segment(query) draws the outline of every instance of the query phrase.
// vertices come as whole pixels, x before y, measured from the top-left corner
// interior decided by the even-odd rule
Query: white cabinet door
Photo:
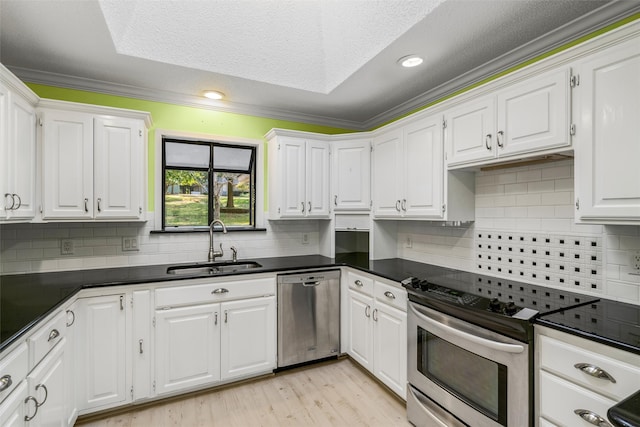
[[[305,193],[306,189],[305,170],[305,144],[304,140],[286,137],[278,137],[278,164],[280,180],[279,206],[280,210],[280,217],[285,218],[289,218],[304,217],[306,213]]]
[[[141,290],[133,291],[133,311],[132,315],[133,319],[132,323],[133,375],[133,388],[134,392],[133,397],[134,401],[152,396],[152,353],[151,349],[152,325],[151,290]]]
[[[221,319],[220,304],[208,304],[199,306],[187,307],[156,311],[155,366],[155,380],[157,395],[181,390],[189,387],[216,382],[220,379],[220,325]]]
[[[523,82],[498,93],[497,133],[494,139],[498,157],[524,153],[532,153],[537,151],[570,145],[569,126],[570,98],[569,69],[564,69],[543,75],[530,78]]]
[[[349,308],[348,311],[348,331],[350,339],[347,352],[350,356],[369,371],[373,371],[373,327],[371,317],[373,299],[350,289],[348,299]]]
[[[257,373],[270,371],[276,367],[276,331],[275,296],[258,298],[221,303],[222,322],[221,341],[221,379],[225,380]]]
[[[640,144],[638,140],[640,132],[640,43],[637,38],[594,55],[578,65],[580,80],[577,113],[578,120],[577,141],[575,149],[576,217],[580,220],[598,222],[640,220],[640,168],[637,163],[640,158]]]
[[[404,195],[401,207],[406,217],[426,217],[441,218],[443,201],[443,168],[444,164],[443,151],[442,121],[440,116],[431,116],[406,126],[404,130],[404,166],[405,180]]]
[[[306,143],[305,161],[306,166],[304,175],[306,182],[305,190],[306,200],[306,216],[313,218],[326,218],[329,214],[329,155],[330,151],[327,142],[307,140]]]
[[[8,191],[15,195],[16,203],[10,213],[10,217],[16,219],[30,219],[34,217],[36,212],[36,191],[35,187],[36,175],[36,120],[35,109],[30,104],[15,93],[11,93],[9,97],[9,132],[7,148]]]
[[[28,426],[58,426],[62,427],[68,425],[68,408],[70,401],[66,386],[68,365],[65,356],[67,349],[67,341],[64,337],[55,347],[36,367],[28,376],[29,394],[39,403],[34,416],[30,413],[28,414],[34,418],[28,422]],[[28,410],[36,410],[32,404],[33,400],[28,399],[27,404]]]
[[[496,144],[495,125],[495,97],[491,96],[464,103],[446,112],[445,116],[446,126],[445,136],[447,151],[447,165],[454,165],[490,159],[494,158],[494,148]]]
[[[373,167],[372,174],[373,208],[375,217],[399,217],[402,215],[401,206],[401,194],[404,187],[403,176],[403,138],[401,129],[380,135],[373,140]]]
[[[43,219],[90,219],[93,215],[93,117],[89,114],[51,110],[43,110],[42,172],[43,176],[42,181]]]
[[[94,176],[95,218],[122,218],[140,219],[142,212],[142,199],[144,178],[143,173],[143,125],[141,121],[117,118],[95,118],[94,123]]]
[[[335,211],[352,210],[370,210],[370,172],[371,142],[367,140],[354,140],[352,141],[338,141],[332,144],[332,199]]]
[[[22,381],[6,399],[0,403],[0,425],[4,427],[20,427],[25,425],[25,410],[30,410],[29,415],[33,415],[35,408],[35,403],[30,400],[29,405],[25,404],[25,400],[28,395],[28,388],[27,381]]]
[[[130,347],[127,342],[126,323],[126,300],[125,295],[110,295],[97,297],[79,299],[76,315],[78,338],[76,347],[78,372],[77,377],[77,388],[79,395],[79,410],[85,412],[123,404],[130,400],[129,383],[130,366],[127,361],[127,356]]]
[[[373,356],[374,364],[373,371],[374,375],[401,397],[406,399],[407,327],[407,313],[377,302],[372,315],[374,322],[374,349]]]

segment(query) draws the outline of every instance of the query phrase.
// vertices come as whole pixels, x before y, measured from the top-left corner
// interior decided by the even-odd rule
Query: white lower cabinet
[[[636,391],[640,382],[640,355],[631,353],[545,327],[536,326],[536,354],[535,359],[537,400],[536,405],[538,426],[590,426],[595,424],[587,420],[607,420],[608,409]]]
[[[266,297],[222,303],[221,308],[223,319],[221,334],[221,380],[227,380],[273,369],[276,363],[276,331],[274,326],[276,321],[276,309],[275,296]]]
[[[160,310],[156,311],[155,371],[156,394],[162,394],[200,385],[211,383],[220,380],[220,304],[208,304],[194,307],[184,307],[167,310]]]
[[[25,401],[26,408],[25,420],[29,426],[68,426],[68,409],[70,402],[70,398],[66,384],[67,380],[67,372],[70,367],[65,357],[68,350],[66,338],[63,338],[55,347],[38,365],[27,377],[29,395]]]
[[[407,348],[406,291],[397,285],[357,273],[349,271],[346,280],[349,287],[346,311],[342,313],[346,318],[348,335],[347,352],[354,360],[370,371],[383,383],[402,398],[406,400],[406,368]]]
[[[79,299],[76,313],[77,330],[76,354],[78,405],[80,414],[121,405],[130,401],[130,375],[131,367],[128,361],[129,347],[127,343],[127,334],[126,313],[127,307],[125,294],[117,294]]]
[[[276,322],[275,277],[270,277],[228,282],[196,283],[192,285],[159,289],[155,293],[155,391],[157,395],[173,393],[272,371],[276,366]],[[174,307],[170,304],[183,305]]]

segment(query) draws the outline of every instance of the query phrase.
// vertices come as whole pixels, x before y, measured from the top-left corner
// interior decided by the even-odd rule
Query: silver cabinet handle
[[[308,213],[311,213],[312,211],[312,205],[310,201],[308,203]]]
[[[67,320],[66,326],[68,327],[72,326],[75,322],[75,313],[71,310],[66,310],[67,315],[67,319],[69,319],[69,315],[72,315],[70,324]]]
[[[605,420],[604,418],[593,412],[588,410],[582,409],[577,409],[573,412],[584,420],[589,423],[595,426],[602,427],[612,427],[610,423]]]
[[[487,134],[485,138],[485,145],[488,150],[490,150],[492,149],[491,142],[492,135],[491,134]]]
[[[354,283],[356,286],[361,287],[363,286],[363,283],[358,279],[359,280],[355,280]]]
[[[0,379],[0,392],[1,392],[7,389],[11,386],[13,382],[11,377],[12,376],[7,374],[7,375],[2,376]]]
[[[403,199],[401,205],[401,209],[404,211],[406,211],[406,201],[407,203],[406,199]]]
[[[616,380],[607,372],[597,366],[591,364],[585,363],[578,363],[574,365],[575,368],[580,370],[585,373],[596,378],[605,379],[611,381],[612,383],[616,383]]]
[[[6,193],[4,194],[5,200],[5,210],[13,210],[15,205],[15,199],[11,193]],[[6,203],[8,197],[10,197],[11,202],[11,206],[7,206],[9,205]]]
[[[143,339],[140,339],[139,342],[139,354],[143,354]]]
[[[502,131],[498,131],[497,134],[497,143],[498,147],[503,148],[504,146],[502,139],[503,141],[504,132]]]
[[[305,213],[305,203],[303,202],[301,202],[301,212],[304,213]]]
[[[44,389],[45,395],[43,400],[39,404],[36,399],[36,406],[39,407],[46,403],[48,396],[48,390],[44,384],[39,384],[35,387],[36,393],[40,388]]]
[[[228,289],[224,288],[217,288],[210,293],[215,294],[221,294],[228,293],[229,291]]]
[[[218,312],[215,312],[214,315],[214,325],[217,325],[218,323]]]
[[[401,201],[399,200],[397,200],[395,206],[396,209],[399,213],[401,210],[400,204],[401,206]]]
[[[124,310],[124,296],[120,296],[119,299],[120,305],[120,309],[121,311]]]
[[[378,310],[376,309],[373,310],[373,316],[372,314],[373,320],[377,322],[378,321],[377,314]]]
[[[337,195],[334,195],[334,204],[335,206],[339,205],[337,203]]]
[[[53,340],[57,338],[60,334],[58,330],[56,329],[52,329],[54,330],[51,330],[47,340],[48,342]]]
[[[26,415],[25,414],[24,421],[31,421],[37,414],[38,409],[39,405],[36,399],[32,396],[28,396],[25,400],[24,403],[27,404],[31,399],[35,404],[35,410],[32,416]]]
[[[84,201],[84,208],[85,212],[89,213],[88,212],[88,198],[85,198]]]
[[[97,208],[98,212],[101,212],[101,198],[98,198],[97,201]]]
[[[370,317],[370,310],[371,308],[368,304],[365,309],[365,315],[366,317]]]
[[[14,197],[14,202],[15,204],[15,199],[17,196],[18,200],[18,205],[14,207],[11,208],[14,210],[16,210],[20,208],[21,206],[21,199],[19,195],[14,193],[12,196],[13,199]]]
[[[228,323],[228,311],[226,310],[224,311],[225,321],[224,319],[225,324]]]
[[[384,291],[384,296],[391,299],[395,299],[396,298],[394,294],[392,292],[388,291],[386,291],[385,293]]]

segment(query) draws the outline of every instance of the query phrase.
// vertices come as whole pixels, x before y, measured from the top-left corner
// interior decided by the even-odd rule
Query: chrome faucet
[[[227,231],[225,224],[219,219],[215,219],[210,223],[209,228],[209,233],[210,243],[208,257],[208,261],[211,262],[215,261],[215,258],[224,256],[224,253],[222,247],[222,243],[220,243],[220,250],[215,252],[214,247],[213,229],[215,224],[220,224],[225,235]]]
[[[231,246],[230,249],[232,252],[232,262],[237,262],[237,250],[235,246]]]

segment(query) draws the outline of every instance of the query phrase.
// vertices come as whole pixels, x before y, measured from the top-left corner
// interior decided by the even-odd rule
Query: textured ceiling
[[[370,129],[462,87],[600,27],[640,11],[640,1],[632,0],[235,0],[0,0],[0,61],[25,81],[289,120],[323,124],[354,129]],[[398,57],[417,52],[426,58],[423,66],[404,70],[396,64]],[[211,101],[200,96],[205,89],[217,89],[227,94],[224,101]]]
[[[126,1],[99,1],[117,53],[194,69],[223,74],[303,90],[327,94],[423,18],[444,0],[415,1],[397,0],[378,1],[310,0],[273,0],[154,2],[146,0]]]

